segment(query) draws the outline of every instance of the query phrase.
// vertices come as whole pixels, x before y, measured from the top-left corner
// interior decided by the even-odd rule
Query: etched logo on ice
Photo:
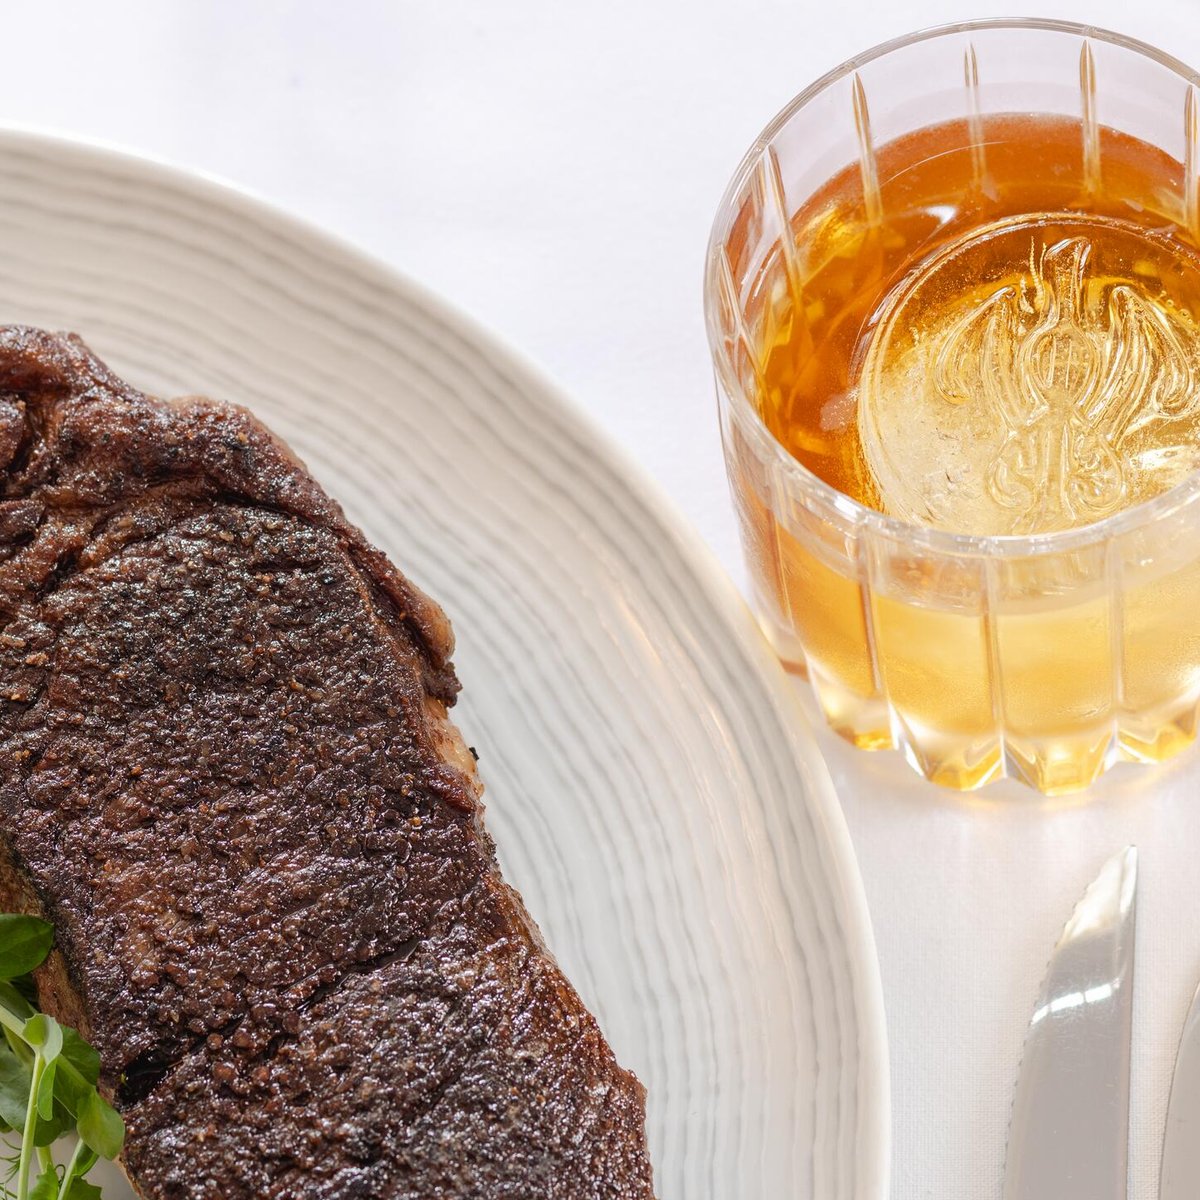
[[[1071,237],[1038,252],[1031,241],[1028,273],[1018,286],[1004,286],[949,327],[937,352],[931,384],[946,402],[985,405],[1006,434],[987,475],[987,489],[994,502],[1020,516],[1018,526],[1031,529],[1059,527],[1099,519],[1129,502],[1128,476],[1136,451],[1134,435],[1150,424],[1189,418],[1196,408],[1196,339],[1193,330],[1164,306],[1153,303],[1131,287],[1089,273],[1090,242]]]
[[[897,285],[879,317],[864,358],[858,393],[859,437],[883,510],[914,521],[976,534],[1039,534],[1092,522],[1173,487],[1200,464],[1200,333],[1190,307],[1200,281],[1200,262],[1164,234],[1112,218],[1062,212],[996,221],[938,249]]]

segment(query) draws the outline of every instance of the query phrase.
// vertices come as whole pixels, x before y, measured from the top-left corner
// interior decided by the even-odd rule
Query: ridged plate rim
[[[771,727],[759,729],[766,754],[787,753],[804,793],[799,799],[822,845],[817,848],[829,866],[828,898],[843,932],[853,994],[842,998],[854,1015],[855,1059],[846,1064],[837,1052],[842,1069],[853,1067],[856,1123],[842,1154],[853,1162],[852,1185],[835,1189],[839,1200],[883,1200],[887,1192],[890,1149],[890,1120],[887,1046],[880,976],[865,896],[848,830],[811,728],[782,669],[770,653],[735,586],[668,497],[586,412],[526,357],[423,286],[356,245],[242,187],[209,174],[111,144],[27,126],[0,123],[0,181],[15,160],[31,155],[88,173],[116,172],[150,187],[167,186],[212,209],[270,224],[297,242],[311,245],[353,277],[384,289],[470,347],[507,379],[573,431],[575,438],[588,445],[598,467],[621,483],[666,552],[677,555],[690,579],[717,612],[722,628],[708,631],[713,637],[728,637],[759,692],[759,712]],[[833,1200],[801,1184],[794,1200]],[[821,1178],[834,1168],[817,1163],[812,1178]]]

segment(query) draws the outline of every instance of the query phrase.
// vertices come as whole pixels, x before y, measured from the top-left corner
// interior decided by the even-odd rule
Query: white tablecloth
[[[994,4],[937,0],[418,0],[345,3],[151,1],[5,6],[0,118],[100,138],[223,175],[354,240],[431,286],[541,363],[661,484],[739,580],[743,573],[722,472],[700,303],[702,256],[711,216],[731,170],[758,129],[803,84],[857,50],[920,25],[995,14]],[[861,756],[826,737],[873,911],[890,1030],[896,1200],[998,1198],[1009,1105],[1024,1031],[1047,956],[1076,896],[1110,852],[1133,840],[1143,848],[1133,1107],[1133,1196],[1151,1200],[1173,1047],[1200,969],[1200,754],[1162,772],[1121,771],[1083,804],[1047,810],[1013,788],[964,802],[916,781],[891,756]],[[1121,29],[1200,63],[1200,6],[1193,0],[1059,0],[1053,14]]]

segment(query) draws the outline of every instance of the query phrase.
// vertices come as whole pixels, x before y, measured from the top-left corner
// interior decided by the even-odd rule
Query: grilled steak
[[[124,1166],[142,1195],[155,1198],[469,1198],[477,1200],[642,1200],[651,1196],[641,1084],[618,1067],[598,1028],[548,954],[518,896],[502,882],[483,823],[475,765],[445,713],[457,690],[446,618],[351,526],[290,452],[244,410],[199,399],[153,401],[116,379],[76,338],[6,327],[0,340],[0,902],[53,920],[58,946],[38,980],[43,1007],[80,1028],[101,1054],[104,1083],[128,1123]]]

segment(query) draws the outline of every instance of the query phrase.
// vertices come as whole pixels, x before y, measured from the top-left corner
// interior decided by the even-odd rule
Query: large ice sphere
[[[884,511],[911,521],[963,533],[998,535],[1049,532],[1095,521],[1171,488],[1200,464],[1200,329],[1192,309],[1200,300],[1200,261],[1168,235],[1113,218],[1061,213],[1019,217],[986,226],[935,253],[896,287],[880,313],[862,361],[857,398],[860,441]]]

